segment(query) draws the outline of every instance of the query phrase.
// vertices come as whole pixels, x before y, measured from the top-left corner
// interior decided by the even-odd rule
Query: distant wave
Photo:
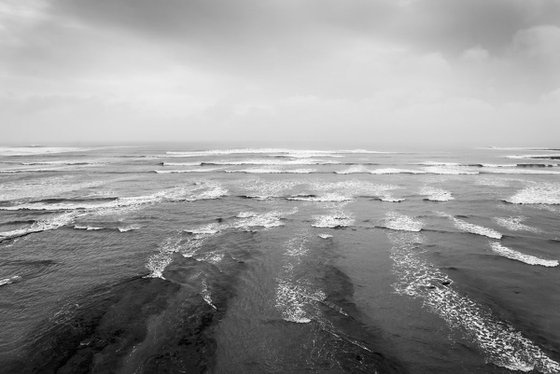
[[[166,152],[166,155],[178,157],[194,157],[215,156],[224,155],[247,154],[282,154],[296,157],[299,156],[303,157],[318,156],[335,156],[341,154],[391,154],[396,152],[389,152],[360,149],[342,150],[303,150],[293,149],[271,148],[247,148],[243,149],[206,150],[192,151],[174,151]]]
[[[21,276],[17,275],[13,276],[8,278],[0,279],[0,286],[2,286],[14,283],[19,281],[23,278]]]
[[[560,155],[559,153],[556,153],[552,154],[532,154],[516,155],[512,155],[506,156],[507,158],[514,159],[541,159],[556,160],[560,160]]]
[[[513,250],[504,246],[497,242],[492,242],[491,247],[493,251],[501,256],[514,260],[519,261],[531,265],[536,265],[548,267],[555,267],[559,265],[559,260],[549,260],[526,254]]]
[[[105,165],[105,163],[92,161],[69,160],[54,160],[52,161],[34,161],[20,162],[20,165],[30,166],[43,165],[63,165],[90,166],[96,166]]]
[[[255,168],[253,169],[227,170],[226,169],[226,173],[235,173],[256,174],[310,174],[316,172],[316,169],[263,169]]]
[[[350,226],[354,223],[354,219],[350,216],[346,214],[342,213],[334,213],[332,214],[316,216],[315,215],[314,220],[313,227],[322,228],[342,228]]]
[[[254,165],[280,166],[301,165],[337,165],[342,163],[340,162],[328,160],[322,160],[310,158],[306,158],[304,159],[294,159],[290,160],[272,159],[259,159],[237,160],[226,160],[206,161],[199,163],[202,165],[214,165],[231,166]]]
[[[385,227],[392,230],[403,231],[418,232],[422,230],[423,226],[423,222],[420,221],[409,216],[403,215],[396,212],[389,212],[386,216],[385,223]]]
[[[505,201],[516,204],[545,204],[556,205],[560,204],[560,184],[556,183],[543,183],[529,186],[521,190],[511,197],[505,200]]]
[[[425,187],[421,189],[420,194],[426,196],[425,200],[433,201],[438,202],[442,202],[449,201],[454,199],[450,192],[439,188],[431,187]]]
[[[478,171],[466,170],[463,169],[446,167],[433,166],[431,167],[426,167],[422,169],[427,173],[431,174],[448,175],[476,175],[480,173]]]
[[[59,211],[72,211],[76,210],[83,211],[100,211],[112,209],[140,207],[142,205],[170,201],[191,201],[215,199],[225,196],[228,191],[218,185],[212,184],[203,184],[187,188],[179,187],[161,191],[149,195],[130,197],[121,197],[107,201],[106,199],[90,201],[85,201],[54,203],[46,203],[42,202],[36,203],[28,203],[11,206],[0,206],[0,210],[16,211],[19,210],[36,210]]]
[[[542,170],[544,169],[536,170],[529,170],[522,168],[515,168],[517,169],[509,168],[504,168],[502,169],[487,169],[480,172],[482,174],[507,174],[530,175],[560,175],[560,171],[552,170]]]
[[[65,213],[63,214],[57,215],[44,219],[38,221],[25,228],[17,229],[5,232],[0,232],[0,241],[11,239],[27,235],[33,233],[56,229],[67,225],[72,222],[75,217],[74,213]]]
[[[452,162],[432,161],[426,161],[422,162],[416,163],[417,165],[430,166],[461,166],[461,164],[460,163]]]
[[[207,168],[205,169],[188,169],[168,170],[154,170],[155,173],[160,174],[166,174],[185,173],[199,173],[212,172],[224,170],[221,168]]]
[[[29,156],[47,154],[51,154],[73,152],[77,152],[90,150],[91,148],[64,147],[53,147],[32,146],[28,147],[0,147],[0,156]]]
[[[161,162],[160,164],[163,166],[201,166],[202,164],[202,162]]]
[[[338,202],[351,201],[353,198],[335,193],[327,193],[322,195],[293,195],[285,198],[288,200],[297,201],[322,202]]]
[[[417,245],[422,242],[422,235],[415,233],[393,233],[388,235],[393,244],[391,251],[391,257],[394,262],[394,270],[399,280],[394,285],[395,289],[399,294],[421,299],[424,306],[444,320],[450,328],[459,330],[466,335],[467,341],[472,341],[493,364],[512,370],[528,371],[535,370],[548,374],[560,372],[560,364],[550,358],[534,343],[508,323],[497,319],[491,311],[467,296],[463,295],[452,287],[452,280],[449,276],[426,261],[418,255]]]
[[[502,239],[502,234],[492,229],[485,227],[473,224],[457,218],[451,215],[443,213],[441,215],[450,219],[454,223],[455,227],[464,232],[479,235],[488,237],[494,239]]]

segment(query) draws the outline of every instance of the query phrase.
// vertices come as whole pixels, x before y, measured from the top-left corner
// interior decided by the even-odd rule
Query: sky
[[[0,0],[0,143],[132,142],[260,142],[269,144],[320,142],[347,144],[424,144],[557,146],[560,138],[560,2],[556,0],[142,0]]]

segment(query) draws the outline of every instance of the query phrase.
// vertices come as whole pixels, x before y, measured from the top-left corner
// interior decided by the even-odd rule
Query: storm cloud
[[[254,141],[269,142],[318,141],[367,144],[460,143],[479,145],[549,145],[550,139],[560,136],[560,67],[560,5],[557,1],[481,0],[343,0],[236,0],[153,1],[145,0],[7,0],[0,5],[0,112],[4,142],[109,141]]]

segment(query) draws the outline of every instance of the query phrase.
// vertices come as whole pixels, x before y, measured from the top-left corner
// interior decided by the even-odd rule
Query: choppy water
[[[549,149],[479,149],[461,152],[379,152],[371,150],[216,149],[185,146],[58,148],[50,147],[0,148],[0,372],[108,372],[131,373],[174,372],[255,373],[455,373],[560,372],[560,228],[560,151]]]

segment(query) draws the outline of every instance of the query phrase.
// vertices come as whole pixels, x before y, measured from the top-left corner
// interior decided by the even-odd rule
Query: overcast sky
[[[207,141],[319,141],[366,144],[459,143],[478,145],[549,145],[560,138],[560,0],[95,0],[0,0],[0,142]]]

